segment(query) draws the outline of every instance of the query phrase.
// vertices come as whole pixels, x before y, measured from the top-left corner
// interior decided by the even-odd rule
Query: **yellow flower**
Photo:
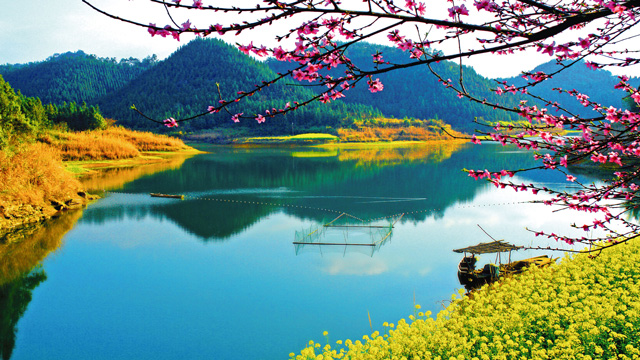
[[[323,336],[327,336],[328,335],[328,331],[324,331],[323,334]]]

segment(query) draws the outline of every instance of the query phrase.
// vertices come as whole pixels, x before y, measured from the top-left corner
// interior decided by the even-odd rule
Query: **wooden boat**
[[[154,193],[150,193],[150,196],[153,197],[171,198],[175,198],[183,200],[184,199],[184,195],[178,195],[166,194]]]
[[[517,261],[511,262],[511,251],[520,249],[521,247],[509,244],[501,240],[497,240],[489,243],[483,243],[465,248],[453,250],[455,252],[464,253],[464,256],[458,265],[458,277],[460,284],[464,286],[468,290],[474,289],[488,283],[494,282],[502,276],[519,273],[529,266],[533,265],[542,267],[550,265],[555,259],[550,258],[546,255],[539,256]],[[476,268],[477,259],[475,254],[498,253],[497,259],[498,265],[490,263],[485,265],[479,269]],[[503,252],[509,252],[509,261],[505,264],[501,263],[499,254]]]

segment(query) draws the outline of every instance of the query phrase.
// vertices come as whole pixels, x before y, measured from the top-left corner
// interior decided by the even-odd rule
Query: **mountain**
[[[239,91],[246,91],[262,81],[272,79],[278,76],[264,63],[243,54],[236,48],[217,39],[204,39],[198,38],[181,47],[169,57],[119,89],[96,101],[105,116],[117,119],[119,124],[135,128],[158,128],[158,124],[146,120],[129,108],[133,104],[147,116],[160,120],[170,117],[185,118],[205,112],[210,105],[217,105],[220,98],[233,99]],[[230,115],[241,112],[251,117],[273,108],[282,109],[286,103],[311,97],[313,93],[303,87],[276,83],[256,94],[228,107],[229,113],[224,111],[181,123],[180,128],[187,131],[236,126],[252,129],[260,128],[261,133],[289,133],[294,123],[307,129],[315,128],[335,127],[344,117],[380,116],[379,112],[372,107],[355,104],[335,102],[326,106],[316,102],[284,116],[268,118],[265,126],[250,118],[234,125]]]
[[[85,101],[89,103],[106,94],[117,90],[149,68],[157,62],[155,55],[149,57],[141,61],[133,58],[123,59],[119,62],[112,58],[99,58],[94,55],[88,55],[81,51],[53,55],[44,61],[25,64],[5,65],[0,66],[0,73],[11,86],[26,96],[40,98],[43,103],[61,104],[65,102],[74,102],[81,103]]]
[[[243,54],[236,48],[220,40],[198,38],[184,45],[163,62],[150,57],[141,61],[133,58],[120,60],[100,58],[81,52],[57,54],[42,62],[0,66],[0,72],[11,86],[25,95],[39,97],[44,103],[83,102],[99,106],[105,117],[117,119],[119,124],[138,129],[159,130],[165,128],[143,118],[129,108],[133,105],[154,119],[185,118],[205,112],[208,106],[217,104],[220,97],[230,99],[262,82],[294,68],[297,64],[272,60],[260,61]],[[426,119],[438,119],[452,125],[454,129],[469,132],[477,128],[474,119],[511,121],[520,120],[517,115],[458,98],[454,92],[440,84],[426,66],[417,66],[376,75],[384,85],[384,91],[372,94],[364,82],[345,92],[346,97],[328,104],[313,103],[283,117],[267,118],[267,127],[248,117],[237,125],[230,120],[232,114],[242,112],[249,117],[273,108],[283,108],[286,103],[310,98],[324,88],[300,86],[298,81],[286,79],[267,88],[257,94],[229,107],[229,112],[211,114],[180,124],[180,131],[194,131],[218,128],[260,129],[260,134],[279,134],[303,131],[325,131],[329,128],[348,127],[355,120],[383,117]],[[551,90],[558,86],[577,90],[608,106],[623,107],[622,97],[626,94],[612,87],[619,80],[606,70],[587,70],[582,61],[531,89],[532,93],[566,105],[569,110],[584,116],[594,116],[594,112],[567,95]],[[508,107],[516,107],[521,99],[530,99],[520,94],[495,95],[496,81],[479,76],[471,67],[462,66],[465,88],[476,97]],[[348,47],[347,56],[366,70],[373,68],[372,55],[378,51],[388,63],[404,63],[408,61],[408,53],[396,48],[368,43],[357,43]],[[443,61],[432,65],[435,71],[458,87],[460,68],[455,62]],[[553,72],[557,65],[551,62],[538,67],[532,71]],[[344,68],[336,68],[325,73],[336,77],[344,74]],[[526,81],[518,76],[505,81],[522,86]]]
[[[442,85],[426,66],[415,66],[373,76],[380,79],[384,86],[384,91],[372,94],[363,82],[345,93],[346,97],[340,100],[349,103],[357,103],[374,106],[386,116],[399,118],[440,119],[460,130],[471,131],[477,127],[473,122],[474,118],[508,121],[518,120],[517,115],[463,99],[459,99],[456,93]],[[372,54],[380,53],[385,61],[395,64],[407,63],[409,59],[409,53],[396,48],[368,43],[357,43],[350,46],[345,55],[364,70],[373,70]],[[490,90],[497,87],[495,81],[482,77],[472,67],[463,66],[463,82],[468,92],[477,97],[509,107],[517,106],[522,96],[499,96]],[[455,85],[459,87],[460,69],[457,63],[444,61],[431,66],[443,79],[451,79]],[[283,73],[298,65],[272,59],[267,62],[274,71]],[[344,68],[339,67],[329,75],[338,76],[344,75]],[[362,64],[369,64],[368,68]]]
[[[561,88],[565,90],[575,90],[589,96],[589,100],[597,102],[606,107],[613,106],[617,108],[626,108],[622,100],[627,94],[622,90],[614,89],[614,85],[620,81],[618,77],[604,69],[590,70],[583,59],[547,80],[529,89],[530,93],[548,100],[557,102],[570,112],[586,118],[600,115],[589,107],[584,107],[576,98],[564,93],[560,93],[553,88]],[[531,73],[542,72],[546,74],[551,74],[562,67],[554,60],[553,60],[538,66],[529,72]],[[520,76],[500,80],[517,86],[523,86],[528,82]],[[630,80],[632,85],[637,86],[638,78]],[[570,62],[564,62],[566,66]]]

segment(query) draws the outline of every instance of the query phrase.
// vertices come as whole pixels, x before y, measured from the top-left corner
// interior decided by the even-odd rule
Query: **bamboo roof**
[[[474,254],[494,253],[501,252],[505,252],[522,248],[522,246],[517,246],[507,243],[502,240],[496,240],[496,241],[485,243],[480,243],[480,244],[459,249],[452,250],[457,253],[463,253],[468,252]]]

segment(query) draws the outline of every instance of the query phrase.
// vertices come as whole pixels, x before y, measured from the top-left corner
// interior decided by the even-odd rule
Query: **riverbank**
[[[298,355],[291,353],[290,357],[297,360],[346,358],[353,359],[513,359],[517,358],[538,359],[590,359],[611,358],[630,359],[640,357],[640,344],[637,339],[637,330],[640,326],[640,269],[636,266],[640,259],[640,245],[637,238],[633,241],[603,251],[594,258],[585,253],[563,258],[560,263],[544,269],[534,267],[522,274],[488,285],[468,295],[454,294],[450,305],[434,317],[430,312],[422,313],[418,304],[408,321],[401,319],[397,324],[385,323],[387,334],[374,333],[358,341],[347,340],[331,344],[317,344],[313,342]]]
[[[0,195],[0,239],[27,225],[41,223],[68,210],[81,208],[99,197],[86,192],[86,186],[78,179],[116,168],[129,168],[169,162],[173,155],[189,156],[201,152],[176,139],[165,136],[132,131],[117,127],[104,130],[80,132],[56,131],[49,131],[40,135],[35,141],[23,141],[0,151],[0,182],[4,185]]]

